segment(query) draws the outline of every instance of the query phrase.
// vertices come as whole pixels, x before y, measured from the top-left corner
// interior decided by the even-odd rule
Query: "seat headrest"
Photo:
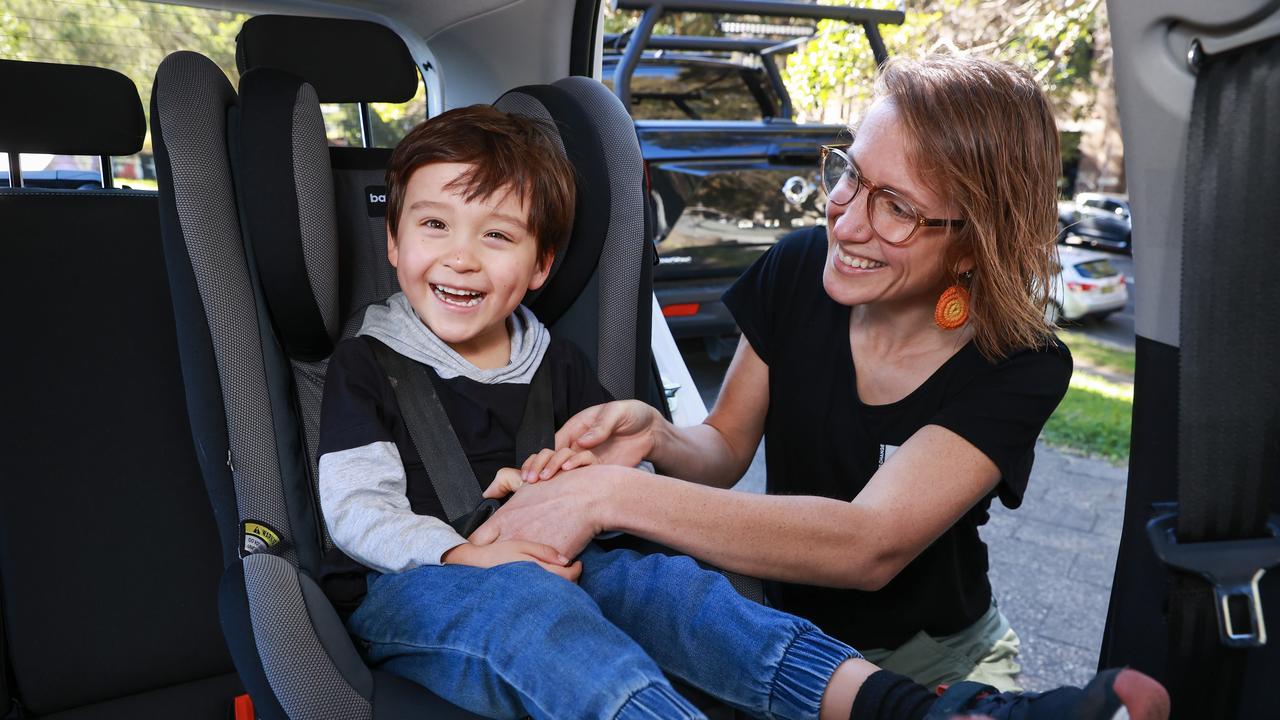
[[[8,110],[0,114],[0,152],[8,152],[122,156],[136,153],[142,148],[146,129],[141,101],[135,85],[127,76],[115,71],[96,67],[7,60],[0,60],[0,84]]]
[[[244,23],[237,38],[236,60],[241,75],[257,67],[271,67],[286,71],[306,80],[315,90],[321,103],[381,102],[402,103],[411,99],[416,92],[418,79],[416,65],[403,40],[391,29],[376,23],[356,20],[275,15],[262,15],[251,18]]]

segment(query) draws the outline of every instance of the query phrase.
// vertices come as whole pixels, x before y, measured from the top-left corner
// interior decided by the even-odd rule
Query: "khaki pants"
[[[1019,691],[1015,678],[1021,667],[1015,662],[1021,642],[993,600],[991,608],[973,625],[953,635],[933,637],[921,631],[895,650],[874,649],[860,650],[866,659],[884,669],[907,676],[932,691],[937,685],[969,680],[991,685],[1002,691]]]

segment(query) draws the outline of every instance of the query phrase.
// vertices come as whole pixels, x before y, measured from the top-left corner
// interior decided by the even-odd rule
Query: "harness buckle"
[[[1201,576],[1213,587],[1220,640],[1223,645],[1232,648],[1252,648],[1267,645],[1265,621],[1258,584],[1267,570],[1280,564],[1280,515],[1272,516],[1267,523],[1268,537],[1254,539],[1181,543],[1176,539],[1175,526],[1178,514],[1175,509],[1155,517],[1147,523],[1147,534],[1156,555],[1166,565]]]

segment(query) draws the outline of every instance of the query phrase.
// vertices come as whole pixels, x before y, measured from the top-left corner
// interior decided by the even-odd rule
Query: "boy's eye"
[[[422,221],[420,225],[429,229],[440,230],[446,229],[446,224],[437,219],[429,218]]]
[[[503,233],[496,231],[491,231],[486,233],[486,237],[488,237],[500,240],[507,242],[511,242],[512,240],[509,236]]]

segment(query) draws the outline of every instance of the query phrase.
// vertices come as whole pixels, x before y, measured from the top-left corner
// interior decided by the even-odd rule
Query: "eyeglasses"
[[[838,206],[846,206],[856,197],[863,186],[867,187],[867,211],[872,229],[885,241],[893,245],[906,244],[921,227],[943,227],[960,228],[966,222],[962,219],[934,219],[923,216],[911,202],[893,190],[875,185],[862,177],[858,169],[846,152],[849,145],[829,145],[821,147],[821,176],[824,189],[830,202]]]

